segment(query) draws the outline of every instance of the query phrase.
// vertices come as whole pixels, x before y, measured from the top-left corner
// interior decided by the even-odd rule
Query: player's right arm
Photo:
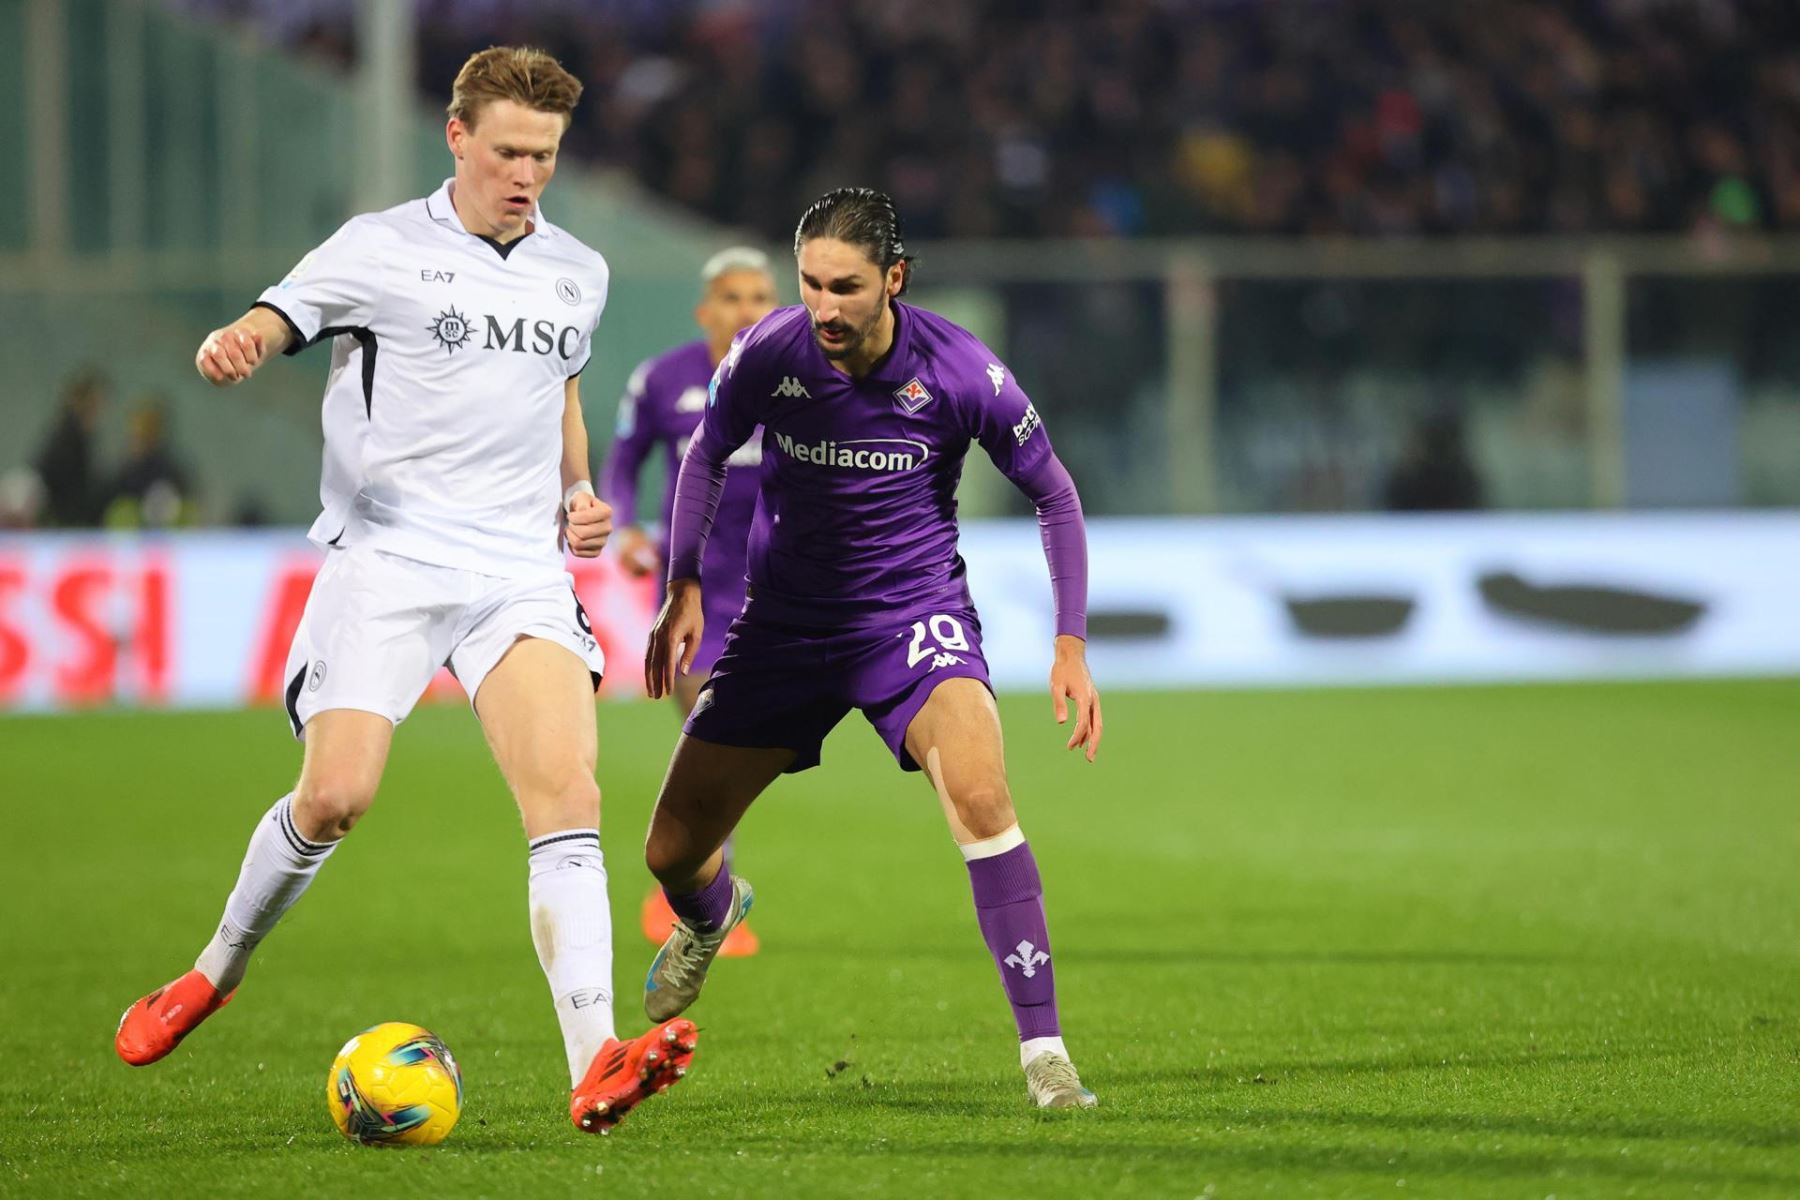
[[[246,380],[268,359],[280,353],[295,353],[327,333],[369,327],[377,307],[383,276],[384,233],[381,226],[367,216],[353,218],[297,264],[280,283],[265,290],[250,310],[231,324],[210,333],[197,350],[195,364],[201,375],[216,386],[230,386]]]
[[[670,517],[670,554],[667,595],[648,642],[645,668],[646,690],[656,699],[672,690],[677,667],[686,675],[696,655],[703,627],[700,568],[704,549],[722,496],[729,456],[748,439],[758,422],[756,374],[742,359],[760,325],[742,333],[716,371],[709,386],[707,409],[682,461]]]
[[[196,354],[195,364],[200,374],[215,386],[231,386],[249,378],[266,359],[285,350],[290,343],[292,335],[286,322],[272,310],[255,306],[231,324],[207,334]]]
[[[600,475],[599,490],[601,497],[611,505],[616,523],[613,541],[625,571],[635,578],[660,568],[656,551],[637,516],[637,490],[642,468],[659,439],[645,401],[650,364],[649,360],[636,367],[620,400],[613,441]]]

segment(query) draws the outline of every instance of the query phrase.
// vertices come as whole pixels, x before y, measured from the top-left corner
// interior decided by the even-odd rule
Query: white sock
[[[531,841],[529,853],[529,903],[534,944],[548,982],[563,1035],[572,1086],[580,1081],[603,1043],[614,1036],[612,972],[612,930],[605,869],[597,828],[558,831]]]
[[[242,981],[252,952],[302,894],[337,844],[312,842],[300,836],[291,816],[292,793],[277,801],[254,830],[237,881],[228,898],[219,928],[194,964],[221,992],[230,992]]]
[[[1028,1066],[1031,1061],[1045,1053],[1055,1053],[1067,1060],[1069,1056],[1063,1040],[1060,1036],[1029,1039],[1021,1042],[1020,1047],[1021,1067]]]

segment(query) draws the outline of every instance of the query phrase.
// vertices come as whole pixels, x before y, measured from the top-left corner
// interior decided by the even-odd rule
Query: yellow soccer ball
[[[427,1029],[403,1022],[389,1022],[370,1027],[348,1041],[333,1061],[328,1081],[328,1103],[334,1123],[345,1137],[364,1145],[433,1145],[445,1140],[458,1120],[462,1099],[462,1084],[459,1066],[447,1046]]]

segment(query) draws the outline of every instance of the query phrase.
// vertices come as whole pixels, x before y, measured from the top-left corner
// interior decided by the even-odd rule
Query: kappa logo
[[[794,377],[786,375],[771,394],[772,397],[795,398],[801,398],[810,399],[810,392]]]
[[[558,279],[555,283],[555,291],[559,298],[569,305],[574,306],[579,304],[582,298],[581,290],[573,280],[565,277]]]
[[[321,686],[325,677],[326,665],[323,660],[317,660],[313,666],[308,681],[308,691],[317,692]]]
[[[932,400],[932,395],[922,384],[918,378],[914,378],[893,393],[901,408],[910,415],[916,413]]]
[[[967,660],[947,652],[940,652],[934,655],[931,664],[932,671],[948,666],[960,665]]]
[[[995,395],[999,394],[1002,389],[1005,378],[1005,371],[998,363],[989,363],[986,368],[986,373],[993,386]]]
[[[1034,432],[1041,426],[1041,421],[1033,403],[1028,402],[1026,410],[1021,420],[1016,424],[1012,426],[1012,432],[1017,444],[1024,445]]]
[[[1028,941],[1022,940],[1016,948],[1016,952],[1007,956],[1004,961],[1007,966],[1019,968],[1025,978],[1034,978],[1038,967],[1051,961],[1048,954],[1036,948]]]
[[[458,349],[468,344],[472,337],[472,327],[467,316],[452,307],[443,311],[426,327],[436,341],[449,353],[453,353]]]

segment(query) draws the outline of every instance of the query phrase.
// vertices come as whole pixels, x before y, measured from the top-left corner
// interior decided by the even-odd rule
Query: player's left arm
[[[1072,712],[1075,722],[1066,749],[1084,748],[1087,761],[1094,761],[1104,732],[1100,698],[1086,661],[1087,544],[1081,503],[1074,481],[1055,454],[1034,405],[1007,371],[997,362],[989,362],[986,374],[971,385],[976,395],[974,434],[995,464],[1034,504],[1050,575],[1056,613],[1056,634],[1049,682],[1056,722],[1066,725]]]
[[[612,508],[596,496],[591,479],[588,439],[580,401],[578,377],[570,377],[565,384],[565,406],[562,422],[562,456],[561,473],[563,486],[564,534],[570,552],[579,557],[590,558],[599,556],[613,530]]]

